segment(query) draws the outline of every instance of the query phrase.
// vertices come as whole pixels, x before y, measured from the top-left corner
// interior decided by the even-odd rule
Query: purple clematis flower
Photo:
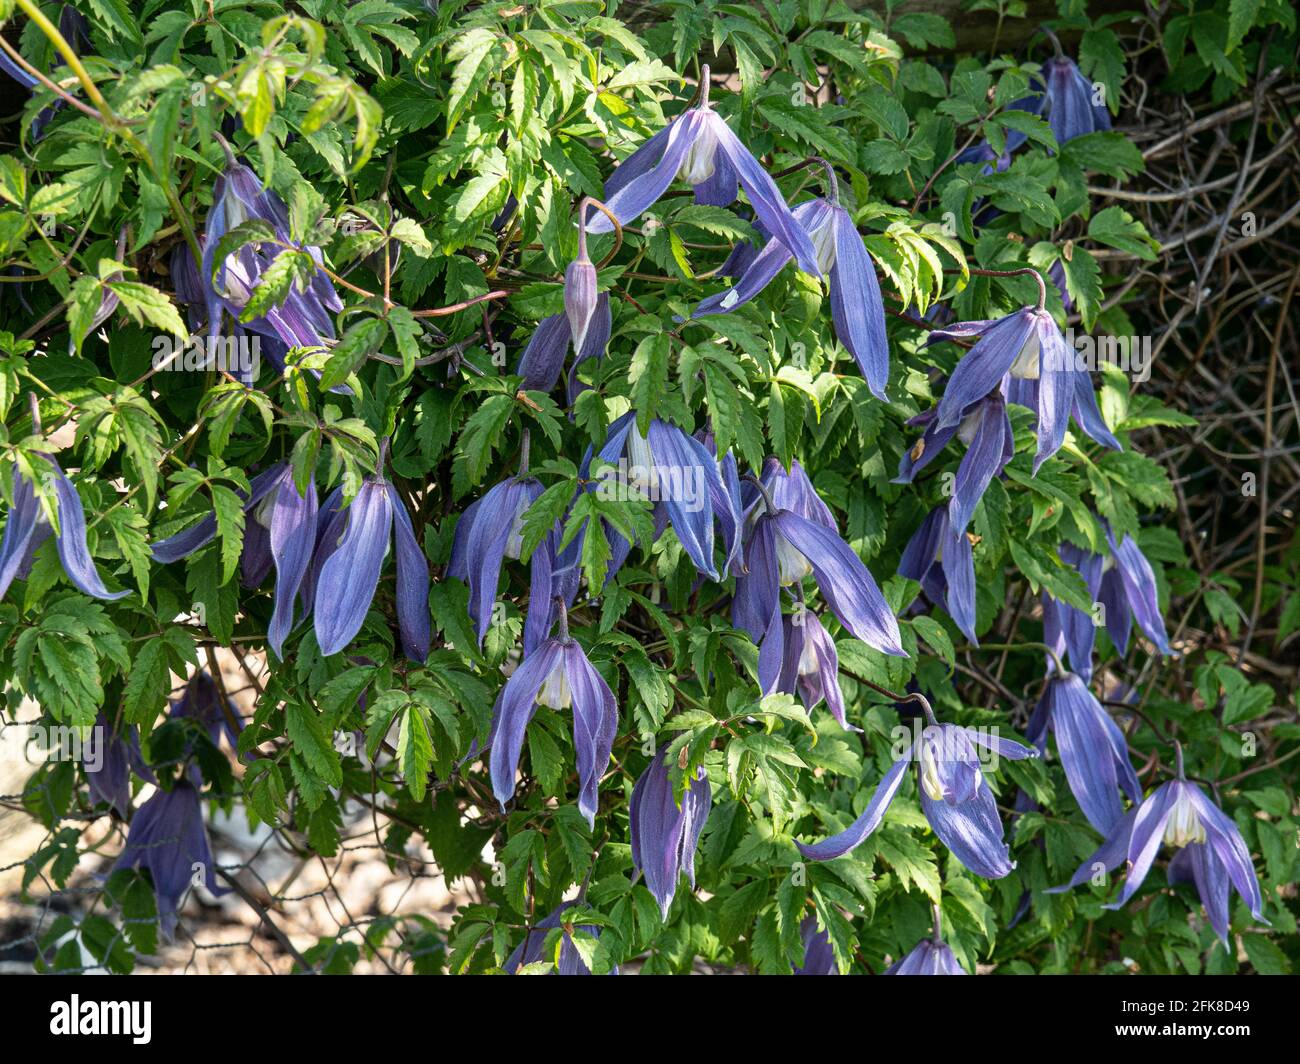
[[[1062,560],[1076,569],[1085,580],[1090,596],[1104,607],[1104,622],[1113,643],[1121,655],[1126,654],[1133,621],[1164,656],[1174,654],[1159,607],[1155,574],[1148,560],[1130,534],[1118,539],[1103,519],[1109,551],[1102,556],[1066,543],[1059,550]],[[1085,651],[1090,658],[1094,633],[1092,617],[1067,604],[1053,603],[1055,618],[1052,622],[1061,631],[1074,668],[1083,672],[1082,662]],[[1045,623],[1049,611],[1045,600]]]
[[[846,830],[817,844],[796,843],[802,855],[813,860],[829,860],[840,857],[862,843],[879,826],[913,759],[918,762],[919,797],[922,810],[935,834],[968,870],[987,879],[1003,878],[1013,869],[995,800],[983,777],[975,744],[992,751],[998,756],[1016,760],[1039,756],[1033,748],[986,732],[949,724],[938,724],[932,720],[887,772],[862,815]]]
[[[539,322],[528,342],[518,364],[517,373],[523,377],[523,389],[550,392],[558,382],[573,335],[567,314],[562,313],[548,317]],[[576,373],[579,366],[590,359],[603,359],[610,338],[612,319],[608,291],[598,294],[585,337],[576,354],[568,376],[567,395],[570,406],[584,387],[577,381]]]
[[[965,531],[984,492],[993,478],[999,475],[1014,456],[1014,435],[1001,391],[995,390],[965,408],[957,424],[939,428],[937,411],[931,410],[909,420],[911,426],[925,425],[924,436],[901,458],[899,472],[893,483],[911,483],[917,474],[936,457],[954,436],[968,447],[956,473],[950,516],[954,531],[960,533]]]
[[[829,510],[818,520],[809,519],[795,509],[781,506],[766,486],[757,481],[760,498],[751,508],[746,527],[743,573],[737,577],[732,613],[734,626],[745,629],[760,647],[759,674],[765,690],[772,690],[784,660],[785,627],[781,609],[781,588],[801,584],[805,576],[812,575],[832,612],[855,638],[886,654],[906,656],[895,617],[869,570],[855,553],[824,520],[829,519]],[[778,495],[787,490],[792,493],[791,503],[811,508],[814,494],[801,470],[799,476],[779,481]]]
[[[218,264],[214,258],[220,241],[229,232],[249,219],[268,223],[280,243],[291,244],[288,213],[282,200],[273,192],[264,188],[252,170],[237,161],[228,144],[220,142],[226,154],[226,168],[215,184],[213,206],[208,216],[202,246],[203,257],[201,275],[210,336],[216,338],[220,333],[223,309],[238,321],[258,281],[283,250],[276,245],[247,244]],[[304,289],[292,285],[285,299],[261,316],[243,324],[250,330],[288,348],[317,348],[329,346],[335,335],[332,313],[344,307],[330,279],[318,268]],[[319,267],[324,262],[320,249],[315,246],[302,246]]]
[[[670,523],[687,555],[701,574],[715,581],[721,578],[713,557],[715,517],[721,514],[724,522],[734,509],[718,462],[702,442],[673,425],[653,418],[644,437],[631,410],[613,422],[597,458],[616,469],[610,472],[622,490],[632,490],[648,498],[655,504],[656,518],[661,528]],[[629,555],[631,544],[612,528],[609,532],[612,554],[609,575],[615,574]],[[730,567],[738,546],[733,539],[724,568]],[[590,461],[583,461],[582,476],[586,477]]]
[[[103,802],[124,819],[129,816],[132,772],[148,783],[157,785],[157,781],[141,752],[137,726],[125,724],[121,731],[116,730],[101,710],[91,731],[91,738],[83,752],[83,767],[93,800]]]
[[[283,644],[295,622],[295,604],[307,575],[315,545],[319,506],[313,474],[305,494],[298,491],[290,463],[280,462],[259,474],[250,481],[250,491],[243,511],[252,518],[245,527],[241,556],[242,583],[251,588],[260,585],[273,565],[277,574],[273,614],[267,630],[268,642],[278,658],[283,658]],[[216,514],[210,513],[189,528],[152,545],[153,560],[165,564],[187,557],[211,542],[217,534]]]
[[[667,747],[662,747],[635,784],[629,806],[632,857],[634,868],[644,876],[647,887],[658,902],[662,917],[666,920],[681,875],[684,871],[693,890],[695,886],[694,861],[698,841],[711,809],[711,788],[702,765],[687,782],[679,803],[668,770]]]
[[[1083,75],[1074,61],[1060,52],[1058,47],[1057,54],[1042,67],[1043,82],[1033,84],[1036,89],[1042,89],[1042,93],[1026,109],[1047,120],[1059,145],[1080,136],[1111,129],[1111,120],[1105,104],[1095,101],[1095,87]]]
[[[219,886],[198,790],[182,779],[169,791],[159,791],[140,808],[131,822],[125,846],[113,869],[138,867],[149,871],[155,892],[161,928],[165,937],[171,940],[177,921],[178,906],[198,870],[206,888],[217,897],[229,891]]]
[[[341,490],[336,488],[321,511],[311,581],[315,633],[323,656],[329,656],[343,650],[361,629],[375,593],[383,563],[393,543],[396,556],[396,605],[402,650],[409,659],[422,664],[428,656],[431,638],[428,562],[417,538],[401,494],[381,473],[366,478],[349,506],[340,509]],[[378,464],[382,471],[387,446],[385,441]]]
[[[507,959],[503,969],[508,974],[517,974],[521,967],[551,959],[543,955],[548,931],[557,928],[564,928],[558,966],[554,974],[583,976],[592,974],[574,943],[564,917],[565,912],[579,903],[573,900],[562,904],[528,931],[524,938]],[[599,939],[600,927],[593,925],[579,925],[576,929]],[[608,974],[618,975],[619,971],[616,965]]]
[[[804,958],[803,965],[794,969],[794,975],[832,976],[840,973],[834,957],[834,952],[827,932],[818,928],[818,918],[814,915],[810,915],[801,920],[800,933],[804,949]]]
[[[490,758],[490,772],[494,794],[502,806],[514,796],[516,771],[527,727],[540,703],[556,710],[571,709],[573,713],[575,748],[580,781],[579,809],[591,826],[597,809],[599,779],[608,763],[618,725],[618,710],[612,691],[588,659],[580,644],[568,635],[566,615],[560,610],[560,636],[546,638],[532,654],[528,655],[508,679],[494,709]]]
[[[1067,885],[1050,889],[1048,893],[1064,892],[1089,880],[1100,864],[1108,872],[1127,862],[1128,875],[1119,899],[1105,908],[1119,909],[1137,892],[1148,873],[1162,842],[1177,851],[1166,872],[1169,883],[1194,882],[1214,931],[1227,947],[1228,943],[1230,890],[1235,888],[1256,920],[1266,924],[1262,910],[1263,900],[1251,858],[1237,825],[1197,786],[1185,780],[1181,768],[1182,752],[1178,749],[1179,777],[1160,786],[1116,824],[1101,847],[1080,867]]]
[[[621,225],[628,225],[662,197],[677,176],[694,187],[696,203],[714,206],[728,206],[736,199],[738,186],[745,189],[757,220],[792,252],[802,270],[819,277],[816,253],[807,233],[798,225],[775,182],[709,104],[709,73],[707,67],[701,73],[699,102],[679,115],[616,168],[605,185],[602,200]],[[587,230],[594,235],[613,231],[613,221],[593,208],[594,215],[587,223]]]
[[[1058,754],[1070,788],[1089,822],[1101,834],[1108,835],[1125,815],[1118,792],[1122,790],[1135,805],[1141,800],[1141,788],[1130,762],[1127,742],[1123,732],[1095,698],[1079,674],[1068,673],[1049,676],[1046,689],[1029,722],[1027,737],[1042,752],[1046,752],[1046,737],[1049,727],[1056,737]]]
[[[974,565],[970,540],[965,532],[956,530],[951,515],[956,502],[955,498],[949,504],[936,507],[927,515],[905,548],[898,569],[898,574],[921,583],[922,590],[931,603],[943,606],[969,641],[977,647]]]
[[[956,366],[938,406],[936,429],[958,429],[970,407],[1006,386],[1008,401],[1030,405],[1037,413],[1038,445],[1033,467],[1034,471],[1061,448],[1074,402],[1079,372],[1055,321],[1045,310],[1026,307],[996,320],[957,323],[929,333],[927,344],[941,340],[979,338]],[[1018,381],[1032,381],[1031,396],[1022,395],[1015,387]]]
[[[47,482],[53,489],[55,516],[57,520],[56,546],[62,566],[70,582],[84,594],[108,601],[120,599],[128,594],[127,590],[112,592],[104,585],[89,551],[84,508],[77,490],[51,455],[40,454],[52,467],[46,474]],[[12,487],[13,501],[0,546],[0,601],[15,578],[26,579],[30,573],[36,551],[53,531],[32,483],[15,470]]]
[[[843,695],[838,679],[838,653],[834,643],[815,613],[803,608],[784,618],[784,656],[776,679],[760,677],[765,695],[774,690],[798,696],[809,713],[823,699],[827,708],[844,730],[861,731],[847,722]],[[770,657],[764,663],[771,666]]]
[[[950,947],[937,936],[923,940],[906,956],[889,968],[884,974],[889,975],[912,976],[916,975],[959,976],[969,975],[960,965]]]
[[[835,333],[856,361],[873,395],[884,401],[889,375],[889,356],[883,303],[873,262],[848,212],[840,206],[833,191],[830,200],[816,199],[793,208],[794,220],[807,232],[815,250],[820,271],[828,277]],[[776,276],[794,254],[781,239],[771,239],[730,289],[702,300],[693,311],[693,318],[728,312],[756,297]]]
[[[467,508],[456,528],[448,575],[465,581],[469,589],[468,615],[474,622],[480,646],[490,627],[504,559],[519,559],[523,548],[523,515],[544,491],[542,484],[534,477],[516,476],[499,483]],[[524,631],[524,653],[529,654],[546,638],[553,621],[552,580],[556,568],[557,528],[548,532],[530,558],[530,589],[529,608]]]

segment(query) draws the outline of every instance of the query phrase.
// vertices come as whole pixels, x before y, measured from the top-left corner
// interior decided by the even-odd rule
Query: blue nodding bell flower
[[[819,277],[816,251],[807,233],[796,221],[774,181],[709,104],[710,72],[704,65],[700,76],[698,102],[676,117],[615,169],[605,186],[603,198],[612,218],[596,213],[587,224],[590,234],[609,233],[617,224],[627,226],[662,197],[678,176],[693,187],[697,204],[728,207],[736,198],[739,186],[745,189],[758,222],[793,253],[801,270]]]
[[[1162,655],[1174,655],[1160,609],[1154,569],[1131,535],[1116,537],[1108,522],[1098,518],[1106,534],[1107,552],[1099,554],[1065,543],[1059,551],[1062,561],[1076,569],[1083,578],[1092,599],[1104,608],[1104,622],[1113,644],[1121,655],[1126,653],[1134,621]],[[1044,618],[1062,638],[1073,669],[1090,676],[1095,627],[1091,616],[1068,604],[1051,601],[1044,595]]]
[[[547,317],[538,323],[521,356],[516,371],[523,379],[523,389],[549,392],[554,389],[563,370],[565,359],[572,341],[571,328],[567,312]],[[604,358],[612,329],[612,316],[608,291],[597,294],[594,308],[583,342],[575,347],[575,355],[567,378],[567,400],[570,406],[585,387],[576,377],[578,368],[587,360]]]
[[[950,516],[953,530],[958,533],[964,532],[974,515],[975,509],[992,479],[1000,474],[1014,456],[1014,435],[1001,390],[995,390],[967,406],[957,424],[939,428],[937,411],[931,410],[911,419],[909,425],[925,427],[924,434],[902,457],[896,483],[910,483],[941,451],[955,437],[967,447],[956,474]]]
[[[573,716],[573,733],[580,786],[578,808],[589,824],[594,825],[600,777],[609,761],[618,725],[618,707],[611,689],[588,659],[580,644],[569,635],[566,604],[557,596],[559,635],[547,637],[510,675],[494,707],[489,768],[493,792],[503,807],[515,794],[515,778],[526,730],[539,704],[556,710],[571,709]]]
[[[837,336],[856,361],[873,395],[884,401],[889,375],[889,356],[883,303],[873,262],[848,212],[838,204],[838,182],[830,164],[818,159],[828,174],[828,198],[811,200],[794,208],[793,218],[807,232],[816,254],[819,271],[828,277],[833,323]],[[691,313],[695,317],[726,313],[756,297],[794,256],[787,244],[773,237],[747,265],[732,288],[702,300]]]
[[[1081,380],[1091,392],[1091,381],[1079,371],[1058,327],[1045,308],[1046,283],[1036,270],[1022,270],[1035,276],[1041,293],[1037,307],[1026,307],[996,320],[957,323],[929,333],[927,344],[946,339],[978,338],[976,344],[957,362],[937,409],[936,429],[958,429],[971,406],[1005,386],[1008,401],[1031,406],[1037,413],[1038,444],[1033,467],[1034,471],[1061,448]],[[1016,387],[1021,381],[1029,386],[1022,391]]]
[[[678,802],[669,770],[669,755],[667,746],[661,747],[634,786],[629,807],[631,849],[634,868],[644,876],[647,887],[658,902],[662,917],[666,919],[682,873],[686,874],[691,887],[695,887],[694,859],[698,841],[711,809],[711,788],[702,765],[685,783],[685,790]]]
[[[958,962],[950,947],[942,940],[938,905],[934,907],[934,930],[931,938],[922,941],[905,956],[889,968],[884,974],[899,976],[923,975],[956,976],[969,975]]]
[[[221,335],[223,310],[238,322],[254,289],[272,263],[285,249],[250,242],[218,263],[215,256],[220,240],[229,232],[250,219],[267,223],[280,243],[292,244],[288,211],[279,196],[264,187],[252,170],[238,161],[226,140],[217,136],[226,157],[225,169],[215,184],[213,206],[207,218],[203,240],[200,278],[210,338]],[[318,266],[305,287],[292,286],[283,301],[243,325],[271,341],[270,350],[273,359],[283,364],[283,357],[291,347],[320,348],[329,346],[336,336],[331,312],[341,311],[344,305],[324,270],[321,249],[313,245],[300,246]],[[177,292],[188,285],[187,253],[172,262],[178,272]]]
[[[551,959],[544,952],[549,930],[563,928],[558,964],[553,974],[586,976],[592,974],[572,940],[571,921],[565,919],[565,913],[579,903],[575,900],[563,903],[529,930],[502,967],[507,974],[517,974],[521,967]],[[581,931],[599,940],[601,929],[594,925],[579,925],[572,930]],[[619,969],[615,965],[608,974],[619,975]]]
[[[84,750],[83,767],[92,798],[96,801],[102,801],[123,819],[128,817],[130,810],[132,772],[147,783],[157,785],[157,780],[142,754],[136,724],[124,725],[119,729],[115,728],[101,709],[92,728],[90,741]]]
[[[31,571],[36,550],[53,534],[62,566],[69,581],[81,592],[92,597],[110,601],[119,599],[130,593],[126,590],[111,592],[104,584],[89,550],[84,508],[77,490],[51,455],[42,453],[38,456],[50,465],[44,476],[53,494],[53,515],[58,527],[55,532],[32,483],[15,469],[12,484],[13,505],[10,509],[0,547],[0,601],[4,597],[14,579],[26,579]],[[39,415],[34,413],[34,431],[40,433]]]
[[[182,778],[168,790],[160,790],[140,807],[130,824],[125,845],[113,868],[139,868],[149,871],[152,880],[162,933],[170,942],[178,921],[178,909],[198,870],[206,888],[216,897],[230,892],[217,884],[215,864],[203,816],[201,797],[197,789]]]
[[[1008,105],[1007,110],[1023,111],[1046,119],[1059,146],[1075,138],[1094,132],[1109,131],[1112,127],[1109,111],[1100,98],[1100,87],[1084,78],[1075,61],[1065,56],[1055,35],[1044,29],[1054,48],[1055,55],[1042,65],[1041,77],[1030,78],[1030,86],[1034,93]],[[987,140],[962,151],[955,160],[957,164],[981,162],[992,163],[995,155]],[[1006,130],[1004,154],[997,159],[997,170],[1007,169],[1010,155],[1027,142],[1027,133],[1017,130]]]
[[[456,527],[447,575],[464,581],[469,589],[468,612],[474,624],[480,647],[490,627],[502,569],[506,558],[520,560],[524,544],[523,527],[525,511],[544,493],[542,483],[527,474],[527,443],[522,449],[519,474],[497,484],[467,508]],[[560,530],[557,523],[542,539],[528,560],[530,572],[529,608],[524,630],[524,654],[531,654],[550,632],[554,618],[552,585],[555,578]]]
[[[1135,804],[1141,801],[1141,787],[1129,759],[1129,751],[1124,733],[1093,695],[1082,676],[1075,672],[1061,672],[1049,663],[1049,675],[1045,691],[1029,721],[1026,736],[1042,752],[1046,752],[1046,737],[1049,729],[1055,735],[1058,755],[1071,791],[1088,821],[1101,835],[1108,835],[1125,815],[1120,796],[1121,791]]]
[[[387,438],[381,444],[376,474],[365,478],[354,500],[345,508],[340,508],[342,493],[337,487],[323,506],[318,521],[317,543],[308,578],[314,610],[314,629],[322,654],[328,656],[343,650],[360,631],[376,591],[382,566],[392,544],[396,555],[396,607],[402,652],[412,661],[422,664],[428,656],[431,638],[431,622],[428,601],[430,582],[428,564],[399,491],[383,474],[388,446]]]
[[[802,920],[800,926],[800,935],[804,950],[803,966],[794,968],[794,975],[827,976],[840,974],[827,930],[818,928],[818,918],[814,915],[809,915]]]
[[[843,729],[853,731],[861,731],[847,722],[843,695],[838,679],[838,653],[835,645],[816,614],[799,603],[794,613],[784,618],[784,654],[778,675],[774,678],[770,673],[772,663],[770,657],[762,660],[770,672],[759,677],[765,695],[773,690],[799,696],[809,714],[821,700]]]
[[[1078,869],[1067,885],[1050,889],[1048,893],[1061,893],[1090,880],[1099,864],[1109,873],[1124,863],[1129,871],[1119,899],[1105,908],[1120,909],[1140,888],[1163,842],[1177,852],[1168,865],[1167,877],[1169,884],[1194,883],[1213,929],[1226,948],[1228,944],[1230,891],[1234,888],[1246,904],[1253,918],[1267,925],[1263,915],[1263,900],[1250,853],[1236,824],[1195,784],[1186,780],[1181,745],[1176,744],[1177,778],[1159,786],[1115,824],[1100,848]]]
[[[253,520],[246,522],[241,553],[242,583],[250,588],[259,586],[273,566],[277,573],[273,613],[267,632],[268,642],[278,658],[283,658],[283,644],[295,623],[295,609],[315,548],[319,503],[313,474],[304,493],[298,490],[290,462],[279,462],[252,478],[243,510]],[[209,512],[192,526],[152,545],[152,559],[164,565],[185,558],[211,543],[217,533],[216,513]]]
[[[744,569],[737,577],[732,609],[733,624],[747,631],[759,646],[759,676],[765,684],[778,675],[785,657],[785,630],[781,606],[781,588],[797,586],[811,574],[832,612],[851,635],[882,653],[905,657],[896,618],[867,567],[835,530],[833,519],[807,481],[806,475],[793,469],[788,477],[769,474],[772,491],[759,479],[750,479],[759,495],[750,508],[745,524]],[[815,514],[811,520],[798,510]]]
[[[852,851],[877,829],[914,760],[918,764],[917,779],[921,809],[937,837],[968,870],[984,878],[1001,879],[1015,868],[1003,838],[1003,829],[995,800],[983,776],[975,746],[981,746],[1000,757],[1017,760],[1039,756],[1033,748],[985,731],[936,722],[928,702],[918,695],[912,698],[921,700],[928,723],[884,776],[862,815],[845,830],[817,844],[795,843],[802,854],[810,860],[831,860]]]
[[[650,421],[646,435],[641,434],[635,411],[630,411],[612,422],[604,444],[596,456],[622,481],[621,486],[647,496],[654,504],[657,528],[672,527],[689,558],[703,576],[715,581],[722,578],[714,559],[714,521],[721,513],[728,557],[723,569],[731,567],[735,559],[735,539],[726,543],[727,520],[732,516],[731,498],[723,477],[723,467],[704,444],[678,427],[655,418]],[[612,556],[606,579],[613,576],[625,561],[633,545],[617,531],[608,528]],[[582,463],[581,476],[587,479],[592,460],[589,454]]]
[[[1044,118],[1050,126],[1058,144],[1062,145],[1075,138],[1095,132],[1108,131],[1112,128],[1109,112],[1102,98],[1101,86],[1088,81],[1073,60],[1064,54],[1055,35],[1048,33],[1055,50],[1054,56],[1042,65],[1042,81],[1035,81],[1033,87],[1042,92],[1026,109]]]
[[[978,645],[975,629],[976,622],[975,583],[972,547],[968,535],[963,531],[958,531],[951,516],[956,503],[955,498],[947,504],[935,507],[923,521],[906,546],[899,563],[898,574],[919,582],[926,597],[933,605],[942,605],[967,639],[974,645]]]

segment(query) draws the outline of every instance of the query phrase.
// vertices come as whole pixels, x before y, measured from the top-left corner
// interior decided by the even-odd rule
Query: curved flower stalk
[[[206,888],[217,897],[229,892],[216,881],[216,869],[203,816],[201,799],[197,789],[181,779],[169,791],[161,790],[142,805],[131,822],[125,846],[113,869],[142,868],[150,873],[156,898],[161,929],[166,939],[171,940],[178,920],[178,907],[198,871]]]
[[[307,574],[315,546],[319,506],[314,474],[304,494],[297,489],[290,463],[281,461],[254,477],[243,510],[252,519],[246,523],[241,554],[242,581],[248,587],[259,587],[273,565],[277,573],[273,613],[267,632],[267,640],[277,657],[283,658],[283,643],[295,624],[295,605]],[[211,542],[218,532],[215,514],[210,512],[194,525],[151,546],[153,560],[165,564],[188,557]]]
[[[508,974],[517,974],[522,967],[552,959],[543,955],[549,930],[564,927],[558,965],[553,975],[592,975],[572,939],[571,925],[564,920],[565,912],[576,905],[578,901],[569,901],[563,903],[529,930],[523,939],[510,955],[502,969]],[[581,931],[599,940],[601,928],[594,925],[579,925],[572,930]],[[616,966],[607,974],[618,975],[620,970]]]
[[[40,454],[49,463],[48,482],[53,491],[54,511],[59,530],[55,534],[32,484],[15,469],[12,485],[13,501],[0,545],[0,601],[5,595],[15,578],[26,579],[32,568],[36,551],[53,532],[62,567],[70,582],[85,595],[110,601],[129,595],[127,590],[109,591],[99,574],[87,544],[87,529],[83,504],[77,490],[50,454]]]
[[[602,198],[612,216],[625,227],[658,201],[678,176],[694,188],[696,203],[726,207],[736,200],[739,186],[745,189],[757,220],[792,252],[802,270],[819,277],[816,252],[806,232],[797,224],[777,185],[709,103],[710,74],[707,65],[701,71],[699,101],[670,122],[615,169],[605,186]],[[602,214],[594,214],[586,227],[591,234],[611,233],[615,222]]]
[[[976,620],[975,585],[972,547],[967,533],[955,529],[951,515],[956,499],[947,504],[936,507],[927,516],[907,544],[899,563],[898,574],[921,583],[923,592],[932,604],[943,606],[972,645],[979,646],[975,631]]]
[[[516,372],[522,377],[524,390],[552,391],[558,382],[573,335],[567,313],[560,313],[539,321],[522,354]],[[608,292],[601,292],[597,296],[585,336],[581,344],[575,346],[576,353],[568,375],[567,394],[568,401],[571,406],[582,388],[576,377],[577,368],[587,360],[604,358],[612,327],[612,319]]]
[[[91,739],[84,751],[83,768],[93,801],[103,801],[123,819],[129,817],[131,793],[131,772],[146,782],[156,785],[157,780],[142,754],[139,741],[138,728],[134,725],[124,725],[121,731],[115,729],[101,709],[91,731]]]
[[[430,582],[428,564],[399,491],[381,474],[388,444],[384,441],[379,460],[380,472],[366,478],[350,505],[340,510],[341,491],[336,489],[322,510],[323,528],[319,532],[313,566],[317,574],[310,593],[314,606],[314,629],[322,654],[327,657],[344,649],[360,631],[376,590],[383,563],[393,543],[396,557],[396,602],[401,648],[409,660],[422,664],[428,656],[431,638],[431,621],[428,602]]]
[[[851,731],[861,731],[847,722],[843,695],[838,678],[838,653],[834,643],[815,613],[801,606],[792,614],[784,617],[784,653],[779,672],[775,679],[770,675],[772,663],[770,655],[760,660],[760,666],[767,665],[768,675],[759,675],[764,695],[774,690],[798,696],[809,713],[822,701],[842,728]]]
[[[1160,609],[1154,570],[1134,539],[1128,534],[1117,540],[1108,523],[1101,519],[1109,551],[1099,555],[1066,543],[1059,551],[1062,560],[1076,569],[1084,579],[1089,595],[1104,608],[1104,622],[1113,644],[1121,655],[1126,653],[1134,621],[1162,655],[1174,655]],[[1058,603],[1054,605],[1075,670],[1085,671],[1080,663],[1085,648],[1091,653],[1094,620],[1090,616],[1067,604]],[[1079,661],[1073,656],[1077,649]]]
[[[662,918],[666,920],[681,874],[685,873],[693,890],[695,886],[694,860],[699,838],[711,809],[711,788],[702,765],[687,782],[679,804],[669,773],[668,748],[662,746],[634,786],[629,807],[630,837],[633,867],[645,877],[646,886],[659,904]]]
[[[1049,676],[1046,689],[1029,722],[1027,737],[1041,752],[1046,752],[1046,737],[1049,729],[1054,733],[1061,764],[1072,792],[1089,822],[1101,835],[1108,835],[1125,814],[1118,794],[1121,790],[1135,804],[1141,801],[1141,788],[1130,762],[1127,742],[1123,732],[1096,699],[1078,673],[1067,673]]]
[[[1003,838],[1003,828],[992,793],[984,781],[975,744],[984,747],[999,756],[1017,760],[1038,756],[1035,749],[987,732],[938,722],[927,712],[929,723],[882,779],[862,815],[848,829],[817,844],[795,843],[802,854],[812,860],[831,860],[851,851],[875,831],[904,779],[909,764],[916,761],[920,803],[925,816],[936,836],[969,871],[988,879],[1005,877],[1015,867]]]
[[[520,475],[497,484],[466,510],[457,526],[447,575],[466,581],[469,589],[468,613],[474,623],[480,647],[491,625],[493,609],[499,587],[501,570],[507,558],[519,560],[523,546],[523,515],[545,490],[536,478]],[[531,653],[550,631],[553,619],[552,581],[556,563],[557,529],[551,529],[529,559],[530,579],[529,608],[524,631],[524,653]]]
[[[517,768],[526,731],[539,703],[556,710],[571,709],[573,714],[574,740],[580,782],[579,809],[590,825],[594,825],[600,777],[608,763],[618,725],[618,708],[612,691],[588,659],[580,644],[569,635],[567,617],[562,600],[555,600],[559,610],[559,636],[546,638],[509,677],[494,708],[489,768],[494,793],[503,808],[514,795]]]
[[[778,504],[761,481],[754,481],[760,496],[747,521],[743,573],[737,577],[732,612],[734,626],[745,629],[760,647],[759,676],[768,680],[778,675],[785,656],[785,631],[781,607],[781,588],[800,584],[811,574],[832,612],[851,635],[882,653],[905,657],[896,618],[867,567],[831,527]],[[807,499],[797,477],[785,486]]]
[[[714,524],[719,512],[728,517],[732,509],[718,462],[703,444],[679,428],[658,419],[651,420],[646,436],[641,435],[633,410],[614,421],[597,456],[605,465],[616,467],[611,473],[621,489],[648,496],[655,505],[657,522],[671,525],[686,553],[701,574],[715,581],[721,579],[714,557]],[[612,577],[626,560],[632,544],[612,528],[609,532],[612,555],[608,575]],[[733,558],[734,541],[729,546],[728,566]],[[582,474],[586,478],[590,462],[584,460]]]
[[[937,411],[931,410],[911,419],[908,425],[925,427],[924,435],[902,456],[898,475],[892,483],[912,483],[917,474],[933,460],[954,437],[967,446],[956,473],[949,516],[955,533],[964,532],[972,519],[977,506],[991,480],[1000,475],[1014,456],[1014,436],[1003,395],[997,389],[966,407],[957,424],[944,428],[938,426]]]
[[[919,943],[910,953],[890,967],[884,974],[889,975],[940,975],[960,976],[969,974],[960,965],[951,949],[943,940],[941,936],[939,911],[936,905],[934,917],[934,931],[932,937]]]
[[[817,267],[828,278],[834,329],[838,338],[856,361],[873,395],[885,402],[885,390],[889,376],[889,355],[883,302],[873,262],[848,212],[839,205],[833,168],[824,163],[829,179],[829,199],[813,199],[794,208],[793,218],[807,232],[817,256]],[[730,289],[701,300],[692,313],[693,318],[728,312],[756,297],[794,256],[788,245],[776,238],[769,240]]]
[[[1099,864],[1109,873],[1124,863],[1129,871],[1120,897],[1107,909],[1120,909],[1140,888],[1162,843],[1177,851],[1167,870],[1168,883],[1194,882],[1211,925],[1226,948],[1228,944],[1230,891],[1236,889],[1254,919],[1267,925],[1262,912],[1263,899],[1249,852],[1236,824],[1197,786],[1184,779],[1181,747],[1177,748],[1178,777],[1161,785],[1117,823],[1100,848],[1078,869],[1067,885],[1051,889],[1047,893],[1061,893],[1090,880]]]
[[[1091,382],[1077,370],[1061,332],[1040,301],[1038,308],[1027,307],[993,321],[960,322],[929,333],[927,345],[943,339],[979,339],[955,367],[937,409],[936,429],[958,429],[971,405],[1006,387],[1008,401],[1030,405],[1037,413],[1038,444],[1033,467],[1035,473],[1044,461],[1058,451],[1062,445],[1080,379],[1091,391]],[[1024,395],[1014,387],[1017,381],[1033,381],[1032,395]],[[1039,276],[1041,293],[1046,291]]]
[[[214,259],[222,237],[249,219],[269,224],[279,242],[291,244],[288,213],[282,200],[273,192],[264,188],[252,170],[238,162],[226,141],[220,141],[226,156],[226,166],[215,185],[213,207],[209,213],[201,248],[203,255],[200,277],[206,305],[209,335],[215,337],[220,333],[223,309],[238,321],[256,285],[282,249],[274,246],[265,251],[259,244],[246,244],[218,264]],[[283,302],[269,309],[265,315],[244,323],[248,329],[283,344],[286,349],[296,347],[317,348],[327,346],[335,337],[332,313],[343,310],[343,304],[329,278],[318,268],[304,290],[292,285]],[[319,267],[324,259],[318,246],[302,246]]]
[[[794,969],[794,975],[828,976],[840,974],[827,931],[818,929],[818,921],[816,915],[810,915],[801,920],[800,933],[804,949],[804,958],[802,966]]]

